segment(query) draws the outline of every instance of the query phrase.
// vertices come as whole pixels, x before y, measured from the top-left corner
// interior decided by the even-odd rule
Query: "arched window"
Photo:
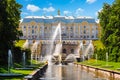
[[[26,28],[26,26],[23,27]]]
[[[86,36],[83,37],[86,38]]]
[[[83,27],[86,28],[86,26]]]
[[[34,30],[32,30],[32,34],[34,34]]]
[[[86,30],[84,30],[84,34],[86,34]]]
[[[71,53],[74,53],[74,49],[71,49]]]
[[[66,53],[66,49],[64,49],[63,48],[62,53]]]

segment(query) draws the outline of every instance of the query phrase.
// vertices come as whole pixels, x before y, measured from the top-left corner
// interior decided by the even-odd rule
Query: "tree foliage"
[[[3,62],[3,60],[5,64],[7,60],[7,55],[8,49],[12,49],[14,46],[14,41],[19,39],[19,37],[21,34],[20,30],[19,32],[18,29],[19,23],[21,10],[20,10],[22,6],[19,4],[14,0],[0,0],[0,62]]]
[[[99,17],[101,28],[102,26],[102,31],[101,40],[106,47],[107,52],[109,52],[109,56],[110,56],[109,60],[112,61],[120,61],[120,57],[119,59],[120,53],[120,5],[119,7],[120,3],[120,0],[115,0],[113,4],[111,5],[110,5],[106,3],[104,3],[104,5],[102,9],[99,13],[98,19]]]

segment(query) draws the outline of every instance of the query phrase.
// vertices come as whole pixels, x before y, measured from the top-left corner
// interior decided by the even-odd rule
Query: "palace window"
[[[91,38],[94,38],[94,35],[92,35]]]
[[[32,30],[32,34],[34,34],[34,30]]]
[[[26,28],[26,26],[23,27]]]
[[[84,34],[86,34],[86,30],[84,30]]]
[[[89,38],[89,36],[86,37]]]
[[[71,53],[74,53],[74,49],[71,49]]]
[[[81,37],[82,39],[82,36]]]
[[[47,27],[44,28],[47,29]]]
[[[63,32],[62,36],[66,36],[65,32],[64,34]]]
[[[86,26],[83,27],[86,28]]]
[[[86,36],[83,37],[86,38]]]
[[[63,48],[62,53],[66,53],[66,49],[64,49]]]

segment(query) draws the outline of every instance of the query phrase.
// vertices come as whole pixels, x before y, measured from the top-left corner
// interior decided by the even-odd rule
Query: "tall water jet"
[[[98,59],[98,58],[96,53],[96,64]]]
[[[62,59],[61,51],[62,47],[62,43],[60,42],[59,41],[56,45],[55,50],[53,54],[53,56],[58,56],[59,65],[61,63]]]
[[[38,58],[39,56],[40,58],[40,54],[38,57],[39,52],[38,51],[39,47],[38,49],[39,45],[40,42],[39,41],[35,41],[33,44],[31,51],[32,51],[31,56],[31,65],[32,63],[33,58],[34,56],[37,64]]]
[[[84,55],[82,55],[82,61],[86,60],[85,59]]]
[[[23,53],[23,65],[24,69],[26,65],[26,56],[24,51]]]
[[[11,50],[8,50],[8,73],[11,73],[11,68],[13,63],[12,59],[12,55]]]
[[[12,73],[11,70],[12,66],[13,68],[13,59],[11,58],[13,58],[11,50],[9,48],[8,53],[8,73],[0,73],[0,77],[7,78],[8,76],[10,80],[10,77],[18,77],[19,75],[19,77],[24,75],[20,74]]]
[[[94,48],[92,42],[92,40],[90,40],[88,47],[86,49],[84,54],[86,55],[84,56],[89,56],[94,52]]]
[[[106,65],[108,65],[108,52],[106,52]]]
[[[48,64],[51,64],[52,60],[51,62],[53,54],[54,53],[55,56],[56,54],[59,58],[59,62],[61,62],[61,50],[62,46],[61,35],[61,23],[59,23],[55,30],[55,31],[52,36],[51,43],[49,49],[50,49],[50,53],[47,55],[48,59]],[[53,51],[54,45],[54,44],[56,40],[58,40],[58,44],[56,44],[56,48],[55,49],[53,53]],[[55,52],[56,50],[58,52]],[[58,46],[60,47],[57,47]]]
[[[81,41],[79,46],[80,52],[80,56],[82,54],[83,56],[83,43]]]

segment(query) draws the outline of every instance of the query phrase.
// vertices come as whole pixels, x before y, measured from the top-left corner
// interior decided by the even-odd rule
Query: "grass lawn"
[[[95,67],[99,68],[103,68],[109,70],[119,71],[120,73],[120,70],[116,70],[119,68],[120,68],[120,63],[118,62],[107,62],[106,64],[106,61],[102,61],[98,60],[97,61],[93,59],[90,59],[90,60],[82,62],[77,63],[79,64],[83,64]],[[112,66],[114,67],[106,68],[104,67],[107,66]]]
[[[43,66],[44,64],[45,66],[45,62],[38,63],[38,61],[37,64],[32,64],[35,65],[34,69],[32,70],[21,70],[11,69],[11,72],[14,73],[18,74],[22,74],[23,76],[19,77],[0,77],[0,80],[2,79],[3,80],[9,80],[7,79],[12,80],[22,80],[24,76],[28,75],[30,74],[36,69]],[[5,73],[7,73],[7,70],[3,68],[0,68],[0,72]],[[35,63],[36,61],[34,59],[33,63]]]
[[[16,42],[15,46],[20,47],[22,48],[24,43],[25,43],[26,40],[18,40],[20,41]]]

